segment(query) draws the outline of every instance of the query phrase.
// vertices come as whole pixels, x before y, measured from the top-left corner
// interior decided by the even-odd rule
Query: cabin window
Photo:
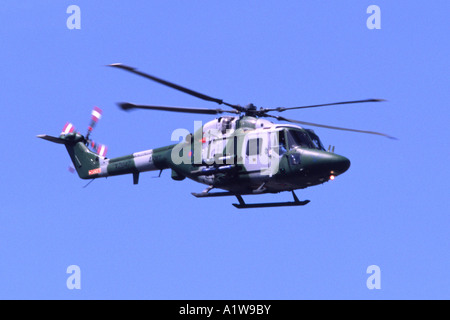
[[[246,156],[252,156],[259,155],[260,153],[260,148],[262,145],[262,138],[257,138],[253,139],[249,139],[247,142]]]

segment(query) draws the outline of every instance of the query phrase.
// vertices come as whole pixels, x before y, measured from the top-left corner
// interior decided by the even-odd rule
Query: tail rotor
[[[93,130],[102,116],[103,112],[99,107],[95,106],[92,111],[91,114],[91,120],[86,136],[86,144],[88,147],[90,146],[92,150],[100,156],[105,157],[107,152],[107,148],[106,145],[99,144],[89,138]]]
[[[107,148],[105,145],[95,143],[90,137],[93,130],[102,115],[102,110],[95,106],[91,114],[91,121],[86,136],[76,131],[75,126],[71,123],[67,122],[63,128],[59,137],[43,134],[38,135],[37,137],[51,142],[64,145],[68,152],[73,164],[68,166],[68,171],[72,173],[77,172],[80,178],[85,179],[94,179],[103,175],[101,166],[103,165],[106,156]]]
[[[98,122],[101,119],[103,111],[99,107],[95,106],[91,113],[91,121],[88,127],[87,133],[84,138],[85,142],[85,145],[100,156],[105,158],[108,149],[106,145],[101,144],[97,143],[90,138],[92,132]],[[53,140],[59,140],[53,142],[64,143],[64,140],[60,139],[69,134],[76,133],[75,126],[71,123],[67,122],[63,128],[61,134],[60,138],[53,138]],[[46,139],[49,140],[48,136]]]

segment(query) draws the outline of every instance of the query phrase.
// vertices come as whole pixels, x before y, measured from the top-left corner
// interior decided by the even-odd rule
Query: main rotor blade
[[[323,104],[305,106],[293,107],[289,107],[285,108],[283,107],[268,109],[263,109],[265,113],[266,112],[275,111],[282,112],[288,110],[300,109],[311,108],[319,107],[336,105],[351,104],[359,103],[374,102],[379,102],[386,101],[383,99],[367,99],[365,100],[359,100],[351,101],[339,102]]]
[[[181,86],[162,79],[156,77],[140,71],[132,67],[124,65],[119,63],[109,65],[109,66],[122,69],[133,73],[154,81],[169,87],[188,94],[201,99],[217,103],[220,105],[223,104],[233,108],[240,111],[241,107],[236,105],[230,104],[220,99],[215,98],[195,91]]]
[[[285,118],[281,116],[266,115],[266,116],[274,118],[281,121],[286,121],[294,123],[302,124],[303,125],[312,126],[330,129],[345,131],[362,133],[369,134],[378,135],[397,140],[398,139],[394,137],[386,134],[372,131],[361,130],[345,128],[320,124],[301,121],[290,119]]]
[[[138,105],[130,103],[118,103],[119,107],[123,110],[128,111],[134,109],[140,109],[155,110],[175,112],[189,113],[198,114],[208,114],[212,115],[224,113],[228,113],[239,114],[239,112],[234,110],[211,109],[195,108],[180,107],[160,106]]]

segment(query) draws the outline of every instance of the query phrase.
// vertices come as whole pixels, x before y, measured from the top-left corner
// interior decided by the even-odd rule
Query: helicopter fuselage
[[[99,169],[91,172],[89,178],[103,177],[133,173],[135,183],[140,172],[171,169],[173,179],[179,181],[188,178],[215,188],[223,189],[235,194],[275,193],[300,189],[324,183],[345,172],[350,167],[350,161],[344,157],[325,150],[317,135],[311,130],[288,124],[275,124],[266,120],[245,116],[243,117],[222,117],[208,122],[193,134],[189,134],[182,142],[162,148],[151,149],[123,157],[99,160]]]

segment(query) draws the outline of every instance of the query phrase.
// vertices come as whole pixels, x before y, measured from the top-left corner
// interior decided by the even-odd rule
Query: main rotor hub
[[[245,115],[248,116],[257,116],[257,110],[256,106],[251,103],[249,104],[245,107]]]

